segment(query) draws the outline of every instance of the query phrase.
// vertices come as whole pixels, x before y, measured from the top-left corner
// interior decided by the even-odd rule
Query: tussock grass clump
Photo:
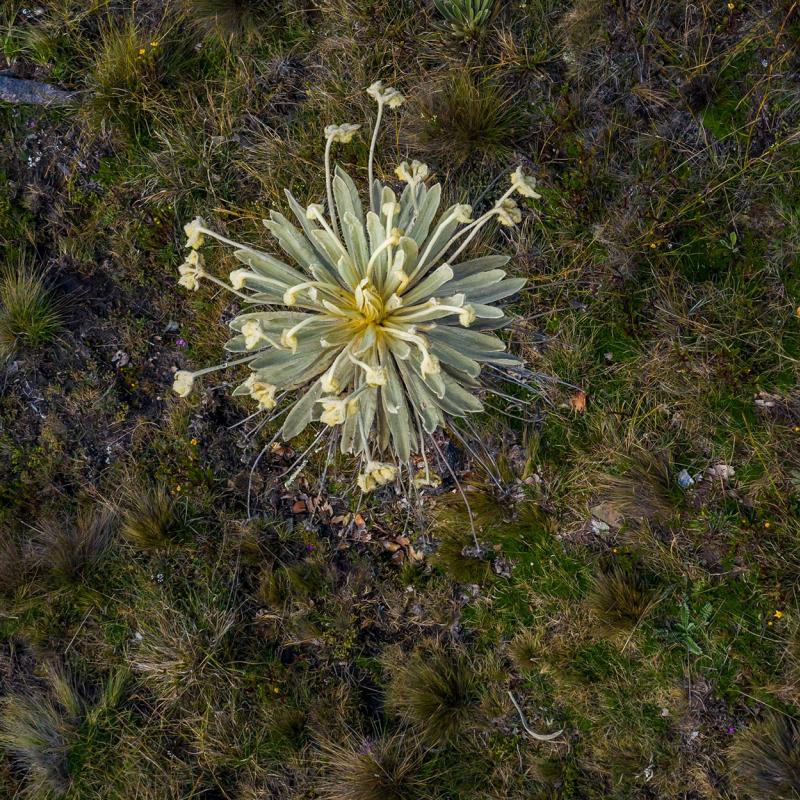
[[[729,752],[732,783],[737,791],[747,797],[781,800],[791,800],[800,796],[800,722],[788,716],[772,713],[763,720],[749,727],[739,735]]]
[[[21,263],[15,268],[6,268],[0,275],[0,361],[12,357],[19,347],[37,348],[53,340],[62,326],[63,320],[58,302],[46,286],[42,273]]]
[[[101,507],[96,509],[82,510],[74,521],[65,524],[63,520],[49,519],[41,523],[34,539],[34,560],[37,566],[55,579],[68,582],[82,577],[101,560],[111,543],[116,529],[116,514],[111,508]]]
[[[86,81],[88,92],[85,105],[91,115],[103,122],[110,122],[134,138],[149,133],[154,119],[172,101],[183,79],[192,71],[197,72],[200,60],[191,38],[173,27],[165,26],[147,29],[130,17],[121,23],[109,22],[103,27],[96,45],[93,64],[87,72]]]
[[[329,571],[324,563],[316,558],[309,558],[290,565],[282,565],[274,569],[268,569],[262,574],[257,593],[257,598],[268,605],[281,606],[310,597],[319,598],[329,585],[330,577]]]
[[[490,581],[493,577],[492,566],[490,561],[475,553],[475,547],[468,520],[462,528],[451,528],[438,532],[441,538],[437,551],[432,559],[432,563],[452,579],[460,583],[483,585]]]
[[[632,630],[651,611],[658,600],[659,594],[652,581],[637,564],[629,560],[617,560],[598,569],[593,579],[587,599],[588,605],[598,618],[603,628],[610,632]]]
[[[467,503],[459,492],[438,496],[433,514],[434,535],[440,539],[438,548],[430,562],[455,581],[462,583],[483,585],[494,578],[491,559],[495,551],[485,546],[487,541],[496,541],[501,535],[501,531],[515,527],[515,523],[511,521],[512,513],[508,502],[499,497],[493,486],[486,482],[479,485],[471,485],[466,492]],[[479,549],[474,545],[478,539]]]
[[[528,672],[538,670],[542,663],[542,644],[541,637],[536,631],[524,630],[515,635],[509,645],[509,654],[514,665],[523,672]]]
[[[468,163],[475,165],[495,165],[510,158],[526,131],[526,112],[522,103],[509,92],[492,80],[475,78],[463,71],[455,75],[448,75],[421,91],[413,98],[402,124],[404,138],[410,149],[449,167],[461,167]]]
[[[163,704],[170,706],[184,700],[184,707],[190,707],[194,700],[216,695],[231,683],[228,662],[231,633],[237,618],[235,611],[223,602],[224,598],[214,597],[204,593],[191,593],[182,604],[156,604],[145,609],[140,619],[139,641],[132,655],[132,668],[141,675]]]
[[[425,790],[427,782],[420,770],[423,753],[411,736],[400,733],[393,736],[375,741],[367,740],[358,740],[354,737],[344,743],[325,743],[322,749],[322,761],[327,773],[321,781],[319,787],[321,796],[329,800],[412,800],[429,796]]]
[[[621,475],[606,474],[598,476],[595,484],[598,494],[605,501],[611,504],[617,512],[631,521],[640,521],[644,520],[656,523],[665,523],[676,515],[677,505],[674,496],[675,487],[668,460],[641,448],[634,451],[630,457],[628,466]]]
[[[0,594],[10,594],[24,582],[27,575],[28,561],[22,548],[16,540],[12,538],[10,533],[6,532],[0,539]]]
[[[162,486],[140,486],[129,490],[123,501],[124,510],[121,531],[122,535],[132,544],[143,550],[154,549],[166,549],[184,539],[188,530],[183,512],[175,498]]]
[[[281,21],[283,8],[287,4],[278,0],[183,0],[183,4],[189,19],[209,30],[215,30],[224,35],[232,37],[253,36],[264,32]]]
[[[578,0],[571,4],[570,10],[562,17],[559,26],[564,48],[569,57],[568,63],[583,60],[596,48],[603,43],[606,32],[606,18],[604,13],[605,9],[602,3],[597,0]],[[575,69],[576,73],[580,74],[580,70]]]
[[[45,679],[46,689],[14,692],[0,700],[0,743],[26,772],[27,784],[26,788],[27,796],[39,798],[61,797],[68,791],[70,784],[68,766],[69,740],[79,724],[84,712],[84,703],[71,679],[60,665],[51,664],[46,666]]]
[[[422,740],[427,743],[438,745],[454,741],[468,731],[478,720],[484,692],[481,674],[478,666],[463,646],[426,643],[416,649],[405,664],[396,667],[388,692],[388,705],[418,731]]]

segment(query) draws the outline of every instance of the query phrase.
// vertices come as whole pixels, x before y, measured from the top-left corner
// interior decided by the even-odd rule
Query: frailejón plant
[[[233,394],[250,396],[265,412],[277,406],[279,392],[296,392],[296,399],[282,425],[281,434],[288,441],[317,420],[339,435],[341,452],[359,454],[364,464],[357,482],[364,492],[394,481],[403,465],[410,468],[412,455],[420,455],[424,466],[417,475],[418,483],[432,480],[426,456],[425,439],[447,420],[483,410],[478,396],[482,365],[518,366],[494,332],[510,321],[494,303],[519,291],[525,280],[506,277],[504,255],[461,260],[462,254],[490,219],[509,227],[521,222],[521,211],[513,195],[537,199],[535,180],[518,169],[510,175],[510,186],[489,210],[474,218],[471,206],[457,203],[437,216],[442,191],[440,185],[427,186],[428,166],[417,161],[401,163],[394,172],[405,185],[400,196],[374,176],[374,155],[383,111],[399,107],[405,99],[399,91],[376,81],[367,91],[378,104],[368,163],[369,195],[366,210],[352,178],[340,167],[331,168],[332,146],[350,142],[360,126],[355,124],[330,125],[325,130],[326,205],[316,202],[304,207],[287,191],[287,200],[297,224],[275,210],[264,223],[292,263],[219,235],[198,218],[185,226],[189,255],[181,266],[179,284],[194,291],[204,279],[228,288],[240,297],[245,309],[230,324],[234,334],[225,347],[232,357],[223,365],[175,374],[174,390],[185,397],[198,376],[227,367],[247,364],[250,373]],[[235,257],[245,265],[230,274],[230,285],[208,273],[199,250],[207,236],[235,248]]]
[[[435,0],[435,7],[444,18],[453,36],[466,40],[473,39],[479,35],[490,20],[495,0]]]

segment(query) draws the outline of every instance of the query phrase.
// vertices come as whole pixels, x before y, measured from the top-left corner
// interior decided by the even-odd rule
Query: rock
[[[15,105],[37,105],[42,106],[65,105],[74,101],[76,93],[63,90],[48,84],[36,81],[17,78],[4,75],[0,75],[0,100]]]
[[[695,481],[693,477],[689,473],[687,469],[682,469],[677,476],[677,480],[678,484],[682,489],[686,489],[694,485]]]
[[[718,464],[708,469],[708,473],[711,477],[719,479],[723,481],[730,481],[735,475],[735,470],[732,466],[725,464]]]
[[[617,528],[621,526],[623,520],[622,516],[611,503],[601,503],[589,509],[591,514],[594,518],[592,527],[597,520],[605,526],[597,526],[604,530],[611,528]]]

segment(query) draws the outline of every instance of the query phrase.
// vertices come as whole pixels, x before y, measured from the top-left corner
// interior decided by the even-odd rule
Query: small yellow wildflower
[[[780,610],[776,610],[773,615],[775,619],[781,619],[783,616],[783,612]]]
[[[153,48],[154,48],[158,47],[159,42],[157,41],[151,41],[150,43],[150,47]]]
[[[735,9],[735,4],[732,2],[728,2],[727,4],[727,8],[732,11],[733,10]]]
[[[190,445],[196,446],[199,444],[199,440],[196,438],[192,438],[190,442],[192,444]]]
[[[275,694],[279,694],[280,693],[280,689],[278,686],[274,686],[276,687],[273,687],[273,691]]]
[[[139,51],[138,50],[140,56],[143,56],[146,52],[145,48],[140,48]]]
[[[770,521],[766,521],[763,523],[763,527],[766,529],[772,528],[771,527],[771,523]]]

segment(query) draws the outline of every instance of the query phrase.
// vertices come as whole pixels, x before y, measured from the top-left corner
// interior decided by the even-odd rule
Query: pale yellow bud
[[[202,228],[205,227],[205,222],[200,216],[193,220],[184,226],[184,231],[187,237],[187,241],[185,246],[195,249],[199,248],[203,244],[204,238]]]
[[[190,393],[193,387],[194,379],[193,373],[184,370],[180,370],[175,373],[172,389],[180,396],[185,397]]]
[[[324,407],[320,419],[323,423],[329,426],[337,426],[343,424],[347,417],[347,401],[333,397],[319,399],[318,401]]]
[[[241,332],[245,339],[245,347],[249,350],[256,348],[265,338],[260,322],[257,320],[252,319],[247,321],[242,325]]]
[[[535,191],[536,185],[536,181],[534,177],[525,175],[521,167],[518,167],[510,176],[511,184],[515,191],[522,196],[534,199],[541,199],[541,195]]]
[[[362,125],[356,124],[345,123],[340,125],[328,125],[324,130],[326,139],[330,139],[335,142],[340,143],[349,143],[353,139],[355,132],[359,130]]]

